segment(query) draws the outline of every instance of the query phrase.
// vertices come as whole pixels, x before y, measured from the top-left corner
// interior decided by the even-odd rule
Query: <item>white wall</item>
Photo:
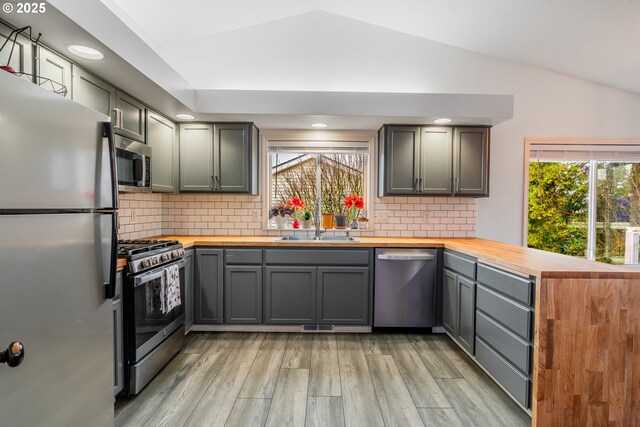
[[[490,198],[478,200],[477,236],[515,244],[522,244],[524,190],[523,185],[524,137],[622,138],[640,138],[640,95],[630,93],[560,74],[524,65],[511,63],[436,43],[426,42],[424,48],[420,66],[428,67],[424,78],[430,80],[432,91],[448,93],[489,93],[514,95],[514,114],[512,119],[492,128],[491,151]]]

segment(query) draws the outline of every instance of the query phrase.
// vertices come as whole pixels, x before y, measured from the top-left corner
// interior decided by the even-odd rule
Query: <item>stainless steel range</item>
[[[184,249],[178,241],[142,240],[120,240],[118,244],[118,256],[127,258],[127,264],[124,271],[124,285],[123,294],[124,314],[123,329],[125,355],[129,368],[126,372],[124,395],[138,394],[144,387],[169,361],[182,347],[184,340],[184,294],[185,272]],[[182,303],[168,310],[166,301],[170,286],[174,292],[177,284],[169,278],[176,269],[179,273],[179,292]]]

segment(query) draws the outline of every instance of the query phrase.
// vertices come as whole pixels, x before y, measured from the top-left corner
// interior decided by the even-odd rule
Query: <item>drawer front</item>
[[[470,278],[475,280],[476,276],[476,264],[475,260],[468,258],[462,256],[449,251],[444,251],[444,267],[451,269],[457,273],[462,274]]]
[[[531,366],[531,348],[528,342],[523,340],[479,311],[476,311],[476,335],[489,344],[510,362],[524,373],[529,375]]]
[[[485,313],[489,315],[508,328],[522,337],[527,340],[531,340],[532,310],[513,301],[481,285],[477,285],[477,292],[476,307]]]
[[[476,357],[479,362],[525,407],[530,407],[530,399],[531,383],[529,379],[512,366],[496,352],[480,339],[476,337]]]
[[[527,278],[508,273],[498,269],[482,264],[478,264],[477,269],[477,281],[489,287],[513,298],[527,305],[533,305],[533,298],[532,285],[531,281]]]
[[[325,265],[338,266],[342,265],[359,266],[368,266],[370,258],[370,250],[344,250],[332,248],[328,250],[304,250],[270,249],[265,251],[265,260],[267,265],[308,265],[321,266]]]
[[[225,264],[245,265],[249,265],[262,264],[262,250],[258,249],[225,249]]]

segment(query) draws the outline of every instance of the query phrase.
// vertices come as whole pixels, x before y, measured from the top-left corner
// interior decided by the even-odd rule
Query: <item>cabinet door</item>
[[[185,256],[185,303],[185,327],[187,331],[193,325],[194,321],[194,250],[187,250]]]
[[[386,195],[401,194],[414,194],[418,192],[420,141],[420,128],[407,126],[392,126],[386,128],[385,135],[385,156],[386,160],[384,173],[385,175]]]
[[[250,324],[262,323],[262,297],[263,293],[262,284],[262,266],[225,266],[224,293],[224,315],[225,323],[252,323]]]
[[[43,78],[47,78],[58,84],[65,86],[67,90],[66,97],[71,99],[72,91],[72,71],[70,62],[58,55],[39,45],[37,54],[38,76]],[[37,82],[44,88],[48,90],[52,90],[59,89],[59,87],[46,83]]]
[[[180,124],[180,191],[204,191],[208,192],[213,190],[213,139],[212,126],[207,124]]]
[[[369,268],[365,267],[318,267],[317,304],[317,324],[361,324],[365,325],[369,323],[370,303],[371,297],[369,275]]]
[[[146,118],[145,105],[139,101],[122,92],[116,91],[116,107],[120,113],[120,118],[114,122],[116,133],[137,141],[145,143],[145,122]]]
[[[457,275],[448,269],[444,269],[443,292],[443,326],[448,333],[455,337],[457,333],[456,331],[458,311],[457,308]]]
[[[223,319],[223,253],[222,249],[197,249],[195,268],[196,273],[195,290],[195,318],[194,320],[196,324],[213,324],[222,323]]]
[[[421,157],[420,192],[426,194],[452,194],[452,147],[453,141],[451,128],[437,127],[423,127],[421,135]]]
[[[220,192],[245,193],[249,192],[250,187],[251,149],[251,130],[249,124],[214,124],[214,154],[213,152],[214,166],[213,170],[214,178],[214,190]]]
[[[315,324],[316,318],[316,267],[265,267],[264,313],[265,317],[265,323],[278,324]]]
[[[454,133],[454,194],[459,195],[488,196],[489,192],[489,128],[455,128]]]
[[[123,342],[123,312],[122,299],[113,300],[113,323],[114,333],[113,337],[114,341],[114,396],[122,391],[124,384],[124,365]]]
[[[12,67],[18,72],[33,74],[34,72],[33,65],[34,55],[32,42],[26,37],[20,34],[17,38],[9,64]],[[0,65],[7,65],[11,51],[11,45],[13,42],[13,35],[11,40],[0,53]],[[12,30],[0,22],[0,47],[5,42]],[[26,75],[21,78],[30,79]]]
[[[152,174],[152,190],[155,192],[175,192],[176,190],[174,169],[175,170],[177,155],[175,140],[175,124],[162,116],[152,111],[147,111],[147,143],[152,149],[152,164],[151,168]]]
[[[471,280],[463,276],[457,275],[458,291],[458,330],[457,337],[460,344],[468,351],[474,355],[475,321],[475,283]]]
[[[113,113],[113,109],[115,108],[116,92],[115,88],[104,81],[98,78],[73,64],[72,69],[73,73],[72,80],[72,100],[94,110],[109,116]]]

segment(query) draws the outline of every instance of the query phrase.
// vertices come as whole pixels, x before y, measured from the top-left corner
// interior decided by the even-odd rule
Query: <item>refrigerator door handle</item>
[[[111,182],[112,204],[112,209],[118,209],[118,190],[116,157],[114,136],[113,127],[112,123],[108,122],[103,122],[103,135],[108,141],[109,147],[110,167],[111,165],[110,178]]]
[[[115,212],[98,213],[99,217],[98,235],[97,238],[100,255],[102,271],[102,280],[105,287],[105,299],[113,299],[115,295],[116,287],[117,251],[117,244],[118,238],[117,234],[118,220],[118,214]],[[109,219],[109,223],[105,222]]]

